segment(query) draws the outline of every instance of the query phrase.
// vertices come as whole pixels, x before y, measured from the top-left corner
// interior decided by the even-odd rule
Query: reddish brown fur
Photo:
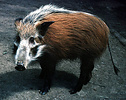
[[[58,58],[58,59],[67,58],[73,59],[74,58],[83,56],[90,57],[93,59],[94,59],[100,56],[106,48],[106,47],[108,43],[108,38],[109,30],[106,24],[100,19],[94,16],[82,13],[77,13],[67,14],[59,13],[55,14],[55,13],[45,17],[41,22],[36,25],[36,26],[40,24],[41,23],[51,21],[55,21],[48,29],[48,30],[45,36],[44,37],[43,43],[44,43],[50,46],[45,49],[45,50],[49,50],[49,52],[53,52]]]
[[[15,22],[17,32],[19,33],[21,34],[19,34],[21,38],[26,38],[32,35],[35,35],[36,32],[36,28],[32,25],[30,23],[22,24],[24,23],[17,21],[19,22]]]

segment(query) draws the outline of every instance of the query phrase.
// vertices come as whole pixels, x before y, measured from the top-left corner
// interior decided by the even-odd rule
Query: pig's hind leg
[[[87,59],[83,58],[81,58],[81,63],[80,72],[80,76],[77,84],[73,89],[69,91],[71,95],[72,94],[73,94],[80,91],[82,88],[82,86],[87,84],[90,80],[92,76],[92,71],[94,67],[94,60],[91,60],[90,57],[85,58]]]

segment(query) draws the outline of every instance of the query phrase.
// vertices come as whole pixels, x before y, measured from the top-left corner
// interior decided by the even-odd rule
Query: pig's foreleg
[[[52,78],[55,71],[56,61],[56,59],[51,55],[47,53],[44,53],[39,61],[40,64],[42,69],[40,76],[44,81],[44,83],[42,87],[42,88],[39,93],[43,95],[47,93],[49,90],[51,86]]]

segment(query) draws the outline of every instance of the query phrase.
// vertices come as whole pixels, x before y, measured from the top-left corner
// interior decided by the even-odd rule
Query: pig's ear
[[[17,18],[14,23],[17,28],[20,24],[22,19],[23,21],[23,18],[22,18]]]
[[[45,22],[41,24],[37,24],[36,27],[36,29],[40,35],[44,36],[46,34],[46,30],[47,31],[49,26],[55,22],[53,21],[48,21],[50,22]]]

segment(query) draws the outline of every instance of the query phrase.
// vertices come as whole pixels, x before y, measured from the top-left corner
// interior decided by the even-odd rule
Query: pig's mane
[[[54,5],[49,4],[49,5],[42,6],[38,9],[34,11],[29,14],[23,19],[23,23],[27,23],[28,22],[32,24],[34,24],[36,22],[41,20],[46,16],[53,13],[76,13],[77,11],[68,10],[63,8],[60,8]]]

